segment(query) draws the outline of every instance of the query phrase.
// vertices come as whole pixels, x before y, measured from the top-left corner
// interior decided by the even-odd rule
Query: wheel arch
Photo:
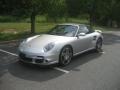
[[[63,46],[60,51],[59,56],[59,63],[61,66],[60,61],[61,63],[60,58],[60,57],[62,50],[66,47],[70,47],[72,51],[72,57],[73,55],[73,49],[72,45],[68,44],[67,44]]]
[[[68,44],[67,44],[63,46],[62,47],[60,50],[59,57],[61,53],[61,52],[64,47],[69,46],[72,50],[72,55],[74,53],[72,45]]]
[[[103,38],[102,37],[98,37],[97,41],[98,40],[101,39],[103,43]]]
[[[73,53],[73,49],[72,45],[68,44],[66,46],[65,44],[63,48],[67,46],[68,46],[72,49],[72,53]]]

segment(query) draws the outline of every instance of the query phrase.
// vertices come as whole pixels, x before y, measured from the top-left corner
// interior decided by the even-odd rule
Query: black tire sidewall
[[[98,38],[97,42],[96,43],[96,51],[99,52],[102,50],[102,46],[103,42],[101,38]],[[101,43],[101,48],[98,48],[98,43]]]
[[[64,49],[67,48],[71,49],[72,53],[72,55],[71,60],[73,56],[73,52],[71,47],[69,46],[65,46],[61,49],[59,57],[59,64],[60,66],[64,66],[68,65],[71,61],[70,59],[70,62],[67,64],[63,64],[61,59],[61,55]]]

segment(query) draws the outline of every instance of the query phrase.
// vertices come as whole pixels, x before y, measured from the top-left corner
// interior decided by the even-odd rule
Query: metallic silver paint
[[[57,63],[59,62],[59,58],[60,52],[61,50],[64,46],[69,45],[73,48],[73,55],[77,55],[84,52],[95,48],[97,39],[101,37],[102,38],[103,38],[102,34],[99,32],[95,31],[95,32],[88,34],[84,36],[82,36],[76,37],[77,35],[77,33],[75,37],[73,37],[59,36],[53,35],[43,34],[34,36],[29,38],[20,44],[19,48],[19,52],[21,52],[27,55],[26,56],[26,57],[33,58],[38,58],[39,60],[38,56],[43,56],[45,60],[48,60],[43,62],[44,63],[39,63],[40,66],[41,65],[48,65],[52,64]],[[55,44],[55,45],[50,51],[46,52],[44,52],[44,47],[48,44],[52,42],[56,43]],[[73,25],[78,26],[78,30],[79,28],[79,24],[61,24],[64,25]],[[34,60],[31,62],[29,63],[35,64],[39,64],[37,63],[35,63]],[[93,37],[96,36],[96,40],[93,40]],[[25,61],[21,59],[21,60],[25,62]]]

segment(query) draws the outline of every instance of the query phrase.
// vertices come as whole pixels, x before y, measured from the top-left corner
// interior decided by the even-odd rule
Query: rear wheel
[[[96,50],[97,52],[101,52],[102,50],[102,39],[100,37],[97,41],[96,46]]]
[[[72,58],[73,54],[72,52],[72,48],[69,46],[65,46],[61,51],[59,58],[59,63],[61,66],[65,66],[69,64]]]

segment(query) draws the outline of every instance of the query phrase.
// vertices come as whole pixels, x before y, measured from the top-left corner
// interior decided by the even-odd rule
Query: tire
[[[95,49],[97,52],[101,52],[102,50],[102,45],[103,43],[101,38],[99,38],[96,43],[96,45]]]
[[[60,53],[59,58],[59,65],[64,66],[68,65],[70,63],[73,56],[73,51],[71,47],[70,46],[67,46],[63,47]]]

